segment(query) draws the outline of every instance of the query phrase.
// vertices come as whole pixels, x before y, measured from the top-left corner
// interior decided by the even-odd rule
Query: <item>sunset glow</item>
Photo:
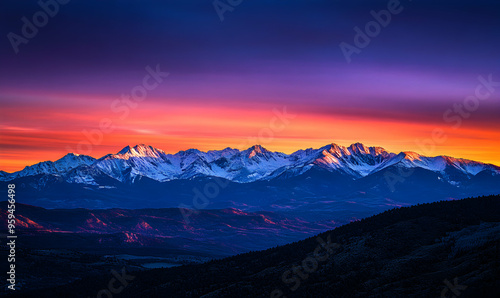
[[[258,143],[270,150],[291,153],[297,150],[311,147],[317,148],[333,142],[346,146],[359,141],[372,146],[381,146],[393,152],[414,151],[424,155],[447,155],[500,164],[497,150],[500,146],[500,136],[496,121],[488,128],[479,116],[465,121],[458,130],[438,117],[434,120],[402,119],[381,116],[349,115],[341,110],[328,112],[308,110],[308,106],[297,104],[282,105],[261,103],[252,107],[243,107],[216,105],[171,104],[157,99],[141,102],[123,121],[104,104],[113,102],[113,98],[101,98],[92,102],[88,99],[74,97],[71,105],[65,104],[64,99],[51,96],[52,102],[61,101],[61,106],[45,108],[36,104],[26,105],[21,101],[2,111],[1,142],[2,149],[1,156],[2,171],[20,171],[24,166],[47,160],[56,160],[69,152],[91,155],[97,158],[109,153],[117,153],[123,146],[143,143],[151,145],[170,153],[193,148],[205,151],[231,147],[243,150]],[[102,131],[99,122],[103,119],[110,119],[114,128],[110,134]],[[431,141],[434,129],[441,129],[445,135],[442,139]],[[28,124],[24,120],[28,113],[31,120]],[[286,115],[283,122],[277,114]]]
[[[352,42],[354,26],[360,26],[370,19],[369,9],[362,15],[355,5],[346,4],[341,7],[325,3],[315,6],[298,2],[285,7],[269,3],[265,11],[257,3],[247,3],[233,16],[232,23],[220,22],[211,5],[195,7],[178,3],[178,10],[162,9],[147,4],[129,3],[128,7],[111,4],[72,4],[64,7],[64,18],[56,18],[16,55],[7,43],[0,51],[3,60],[0,78],[0,170],[11,172],[40,161],[55,160],[72,151],[97,157],[116,152],[125,146],[146,143],[171,153],[192,148],[211,150],[232,147],[244,149],[258,143],[270,150],[288,153],[308,147],[320,147],[333,142],[343,145],[359,142],[372,146],[381,146],[393,152],[414,151],[426,155],[450,155],[500,165],[500,98],[498,53],[500,48],[495,27],[487,24],[499,21],[496,15],[481,12],[479,22],[460,11],[454,11],[450,23],[459,18],[462,23],[450,25],[440,10],[448,12],[448,7],[434,4],[425,22],[416,17],[430,10],[425,3],[415,4],[400,14],[369,46],[347,63],[338,46],[341,41]],[[107,14],[93,16],[92,23],[71,21],[98,9],[116,11],[115,20],[121,26],[108,26]],[[273,109],[295,115],[280,129],[272,129]],[[26,7],[12,7],[12,24],[6,29],[17,32],[17,22],[26,12]],[[140,101],[122,101],[145,84],[151,87]],[[488,98],[467,103],[472,110],[463,112],[465,99],[476,94],[477,89]],[[263,22],[281,24],[263,28],[252,16],[258,12]],[[114,126],[112,132],[101,132],[101,121]],[[131,14],[144,27],[137,27],[128,22]],[[445,135],[429,144],[436,129]],[[159,79],[152,72],[169,73]],[[273,10],[280,7],[280,20]],[[462,38],[454,38],[455,34],[458,29]],[[492,81],[485,87],[484,80]]]

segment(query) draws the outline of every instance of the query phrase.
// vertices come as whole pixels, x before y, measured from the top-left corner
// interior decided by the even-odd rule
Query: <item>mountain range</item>
[[[101,185],[98,181],[100,177],[110,178],[120,182],[133,183],[142,176],[160,182],[164,182],[179,179],[190,179],[198,177],[220,177],[234,182],[243,183],[299,176],[313,169],[319,169],[338,174],[355,180],[372,175],[390,167],[408,169],[421,168],[438,174],[445,181],[453,185],[461,183],[463,179],[468,179],[479,174],[500,175],[500,167],[475,161],[444,156],[428,157],[412,152],[391,153],[380,147],[367,147],[359,142],[346,147],[332,144],[316,149],[300,150],[288,155],[280,152],[271,152],[258,144],[242,151],[230,148],[205,152],[195,149],[191,149],[173,154],[168,154],[159,149],[145,145],[127,146],[115,154],[108,154],[98,159],[88,156],[70,153],[55,162],[47,161],[26,167],[22,170],[14,173],[0,172],[0,181],[10,181],[17,178],[41,175],[53,175],[63,178],[66,182],[93,185]]]
[[[258,145],[242,150],[227,148],[223,150],[203,152],[194,148],[170,155],[159,149],[147,145],[127,146],[115,154],[109,154],[97,159],[86,155],[69,154],[54,162],[48,161],[29,166],[16,173],[0,172],[0,188],[14,182],[19,200],[24,203],[45,208],[126,208],[130,209],[147,208],[162,208],[217,209],[234,208],[246,211],[298,212],[312,220],[318,216],[343,222],[377,213],[390,208],[428,202],[500,193],[500,167],[475,161],[444,156],[428,157],[412,152],[391,153],[380,147],[368,147],[356,142],[348,147],[331,144],[318,149],[307,149],[288,154],[270,151]]]

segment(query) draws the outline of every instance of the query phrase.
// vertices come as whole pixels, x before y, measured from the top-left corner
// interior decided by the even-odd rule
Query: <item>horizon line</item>
[[[131,149],[139,146],[150,147],[157,150],[161,150],[163,152],[168,155],[175,155],[179,153],[184,152],[191,150],[196,150],[202,153],[206,153],[216,151],[223,151],[227,149],[236,150],[242,152],[258,146],[270,152],[275,153],[279,153],[284,154],[289,156],[299,151],[303,151],[311,149],[314,150],[318,150],[324,147],[331,145],[336,145],[347,149],[355,145],[359,144],[369,149],[372,148],[378,148],[382,149],[388,153],[396,154],[397,155],[403,153],[407,154],[410,153],[414,153],[420,156],[425,157],[433,158],[438,157],[447,157],[460,160],[470,161],[482,163],[487,165],[491,165],[499,167],[499,165],[482,161],[448,155],[428,155],[422,154],[418,152],[409,150],[404,150],[397,153],[393,151],[389,151],[381,146],[368,146],[363,143],[358,141],[347,146],[332,142],[328,144],[318,148],[309,147],[307,148],[298,149],[290,153],[286,153],[281,151],[275,151],[269,150],[261,144],[255,144],[245,149],[233,148],[229,146],[222,149],[212,149],[205,151],[195,148],[189,148],[184,150],[180,150],[174,153],[168,152],[160,148],[150,145],[143,143],[138,143],[133,146],[127,145],[120,150],[116,153],[109,153],[105,154],[100,157],[95,157],[91,155],[75,153],[76,152],[68,152],[61,157],[55,160],[44,160],[31,164],[25,165],[23,169],[17,171],[9,172],[0,169],[0,172],[3,172],[9,174],[15,173],[23,170],[28,167],[41,163],[48,162],[55,162],[69,155],[82,156],[87,156],[93,158],[97,160],[109,155],[118,155],[122,151],[127,148]]]

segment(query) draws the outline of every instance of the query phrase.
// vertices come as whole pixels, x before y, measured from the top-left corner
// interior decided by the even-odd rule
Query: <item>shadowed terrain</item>
[[[452,297],[452,290],[459,291],[461,297],[496,297],[500,284],[500,195],[452,201],[445,201],[395,209],[358,221],[348,224],[305,240],[258,252],[252,252],[197,265],[187,265],[173,268],[131,272],[134,277],[120,293],[120,297],[268,297],[307,297],[440,297]],[[96,296],[99,291],[106,288],[111,275],[107,274],[96,278],[86,278],[67,285],[40,292],[24,293],[29,297],[66,297],[70,294],[76,297]]]

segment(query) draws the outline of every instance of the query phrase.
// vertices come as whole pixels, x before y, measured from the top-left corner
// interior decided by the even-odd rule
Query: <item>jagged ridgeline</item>
[[[412,152],[391,153],[380,147],[368,147],[358,143],[347,147],[331,144],[318,149],[299,150],[291,154],[270,151],[258,145],[242,150],[228,148],[204,152],[194,149],[168,154],[159,149],[147,145],[127,146],[116,154],[109,154],[97,159],[88,156],[69,154],[59,160],[43,162],[14,173],[0,173],[0,186],[10,183],[16,183],[16,189],[24,199],[23,203],[48,208],[160,208],[177,207],[181,204],[191,205],[194,194],[191,190],[211,183],[210,179],[220,179],[218,185],[225,185],[216,197],[210,198],[210,208],[244,208],[249,205],[272,211],[315,208],[320,210],[329,209],[330,205],[320,206],[324,202],[365,200],[370,205],[380,205],[393,204],[397,206],[448,199],[500,193],[500,168],[494,165],[446,156],[428,157]],[[145,196],[148,200],[137,200]],[[296,202],[308,202],[303,205]]]
[[[348,147],[340,146],[333,143],[317,149],[299,150],[291,154],[270,151],[259,145],[255,145],[245,150],[241,150],[229,148],[205,152],[195,149],[191,149],[173,154],[168,154],[162,150],[142,144],[133,147],[127,146],[115,154],[108,154],[98,159],[88,156],[71,153],[54,162],[48,161],[29,166],[21,171],[13,173],[0,172],[0,181],[10,181],[17,178],[45,174],[50,174],[62,177],[66,182],[93,185],[99,184],[95,178],[99,175],[105,175],[117,181],[133,183],[137,178],[144,177],[160,182],[204,176],[218,177],[241,183],[302,175],[312,168],[318,168],[333,172],[337,172],[353,179],[358,179],[394,166],[406,168],[420,168],[441,174],[444,180],[452,182],[461,175],[474,176],[484,171],[499,173],[500,167],[475,161],[445,156],[428,157],[412,152],[391,153],[381,147],[368,147],[360,143],[355,143]]]

